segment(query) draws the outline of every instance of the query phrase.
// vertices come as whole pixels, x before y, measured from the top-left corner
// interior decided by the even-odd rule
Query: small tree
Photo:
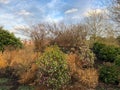
[[[65,55],[62,51],[60,51],[59,47],[55,46],[51,46],[51,47],[46,48],[45,52],[43,54],[37,61],[37,63],[39,67],[39,74],[38,78],[40,79],[40,84],[44,85],[50,88],[52,88],[52,90],[58,90],[64,85],[68,83],[70,79],[69,72],[69,71],[66,60]]]
[[[21,39],[16,38],[13,33],[11,33],[3,29],[3,27],[0,27],[0,51],[4,52],[3,51],[6,49],[4,48],[11,46],[9,47],[16,48],[22,48],[22,44],[20,40]]]

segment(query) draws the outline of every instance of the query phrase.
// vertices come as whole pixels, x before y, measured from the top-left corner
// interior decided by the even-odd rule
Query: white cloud
[[[50,15],[49,15],[45,17],[44,22],[49,22],[53,23],[53,22],[57,23],[63,20],[63,17],[57,17],[57,18]]]
[[[7,4],[11,1],[9,0],[0,0],[0,3],[5,4]]]
[[[93,14],[102,14],[107,12],[107,10],[105,9],[90,9],[88,10],[84,13],[85,14],[83,15],[88,17]]]
[[[26,26],[24,25],[17,25],[13,27],[15,28],[13,29],[18,30],[23,30],[29,27]]]
[[[0,24],[4,26],[4,25],[8,25],[8,23],[12,24],[13,24],[12,20],[13,22],[15,17],[14,14],[6,13],[3,14],[0,14],[0,22],[1,20]],[[8,17],[9,17],[9,18],[8,19]],[[10,23],[10,22],[11,22],[12,23]]]
[[[0,14],[0,25],[3,26],[4,26],[4,28],[13,32],[12,30],[14,26],[19,25],[17,24],[22,24],[20,25],[24,24],[24,19],[20,18],[17,17],[19,16],[17,16],[13,13],[2,13],[4,14]],[[8,19],[8,17],[9,17],[9,18]]]
[[[65,10],[65,14],[68,14],[73,13],[78,11],[78,9],[77,8],[74,8],[70,9],[66,11]]]
[[[14,26],[12,30],[11,31],[15,34],[22,39],[25,38],[23,39],[28,39],[29,35],[29,33],[25,33],[24,31],[27,31],[25,32],[29,31],[29,26],[24,24],[25,25],[20,24],[15,26]]]
[[[22,11],[18,12],[18,15],[27,16],[31,15],[31,13],[25,10],[20,10]]]
[[[0,19],[5,19],[9,17],[9,19],[13,19],[14,18],[13,14],[5,13],[6,14],[1,14],[0,17]]]
[[[81,16],[79,15],[75,15],[77,16],[73,16],[72,19],[81,19]]]

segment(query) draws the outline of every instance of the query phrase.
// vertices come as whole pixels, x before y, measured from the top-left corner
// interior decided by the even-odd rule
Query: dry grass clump
[[[36,52],[35,54],[32,50],[26,49],[22,50],[18,50],[20,51],[16,52],[16,54],[14,54],[14,58],[12,60],[10,64],[10,66],[11,66],[15,65],[13,63],[15,62],[19,64],[23,64],[21,65],[29,67],[27,66],[29,65],[33,62],[35,62],[36,58]]]
[[[20,65],[25,67],[29,67],[31,64],[31,63],[35,62],[35,61],[37,57],[37,53],[34,52],[33,49],[34,48],[26,47],[20,50],[11,50],[13,51],[6,50],[2,55],[4,58],[8,63],[10,67],[14,67],[17,68],[16,65]]]
[[[4,59],[1,53],[0,54],[0,69],[3,69],[7,67],[8,65],[7,61],[5,60]]]
[[[76,56],[78,55],[74,54],[71,54],[67,55],[67,61],[70,71],[71,75],[73,75],[76,71],[76,63],[75,65]]]
[[[24,48],[26,49],[20,50],[17,52],[16,53],[10,64],[10,68],[11,67],[15,69],[15,73],[18,77],[19,75],[19,82],[23,84],[25,84],[30,83],[34,81],[36,74],[35,76],[36,72],[37,66],[33,64],[36,62],[37,57],[37,53],[35,53],[32,49],[28,48]]]
[[[81,59],[80,61],[79,58],[76,54],[71,54],[67,55],[67,62],[70,69],[71,75],[72,77],[78,81],[78,82],[86,87],[91,88],[95,88],[97,86],[98,82],[98,73],[96,69],[92,68],[86,68],[84,69],[83,67],[84,63]]]
[[[98,84],[98,74],[97,70],[96,70],[92,68],[88,68],[90,69],[80,70],[77,71],[79,82],[86,86],[90,88],[95,88]]]
[[[8,50],[4,51],[4,53],[2,55],[4,59],[5,60],[6,60],[9,65],[10,65],[12,61],[15,57],[17,55],[18,51],[15,50],[11,51]]]
[[[23,72],[20,76],[20,80],[18,82],[22,84],[29,84],[34,83],[35,79],[36,79],[36,75],[38,68],[39,67],[35,64],[32,64],[30,69],[26,72]]]
[[[33,48],[26,46],[25,48],[18,50],[11,50],[13,51],[6,50],[2,55],[1,53],[2,57],[0,55],[0,67],[5,67],[7,63],[7,66],[8,64],[9,68],[15,70],[11,72],[13,73],[12,74],[19,77],[19,82],[22,83],[28,83],[32,82],[35,78],[36,74],[35,76],[37,67],[34,63],[35,63],[37,58],[40,54],[37,53],[33,51]]]

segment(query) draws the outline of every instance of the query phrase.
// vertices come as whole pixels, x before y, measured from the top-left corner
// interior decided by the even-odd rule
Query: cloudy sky
[[[0,0],[0,26],[4,26],[4,28],[11,30],[12,30],[16,27],[23,25],[24,25],[42,22],[58,22],[62,21],[67,22],[71,22],[73,23],[79,21],[84,17],[86,12],[91,8],[98,8],[99,3],[97,2],[100,0]]]

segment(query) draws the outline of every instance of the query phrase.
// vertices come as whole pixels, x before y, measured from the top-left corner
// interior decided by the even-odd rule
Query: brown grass
[[[90,88],[95,88],[98,84],[98,74],[97,70],[96,70],[92,68],[88,69],[82,70],[78,70],[78,76],[79,82],[86,86]]]
[[[35,63],[37,61],[35,61],[40,54],[38,54],[33,52],[33,48],[31,48],[27,47],[21,50],[7,51],[6,51],[2,54],[1,52],[0,57],[0,68],[4,68],[8,66],[10,66],[10,67],[15,69],[16,71],[14,73],[19,76],[19,83],[25,84],[29,84],[34,82],[37,78],[36,78],[38,67]],[[80,59],[79,61],[79,56],[76,54],[72,54],[72,53],[67,55],[67,62],[70,69],[71,76],[76,77],[74,78],[78,78],[77,79],[80,84],[81,85],[86,86],[90,88],[95,88],[97,86],[98,82],[98,75],[97,70],[96,70],[92,68],[83,69],[83,67],[82,69],[83,63]]]
[[[97,86],[98,82],[98,73],[96,69],[92,68],[88,68],[84,69],[82,68],[83,64],[83,62],[79,60],[79,57],[75,54],[71,54],[67,55],[67,62],[70,69],[71,75],[72,77],[78,81],[78,82],[86,87],[91,88],[95,88]]]
[[[2,55],[5,61],[6,60],[11,68],[12,67],[16,66],[16,64],[19,64],[23,66],[27,67],[31,65],[31,63],[35,62],[35,61],[37,57],[37,53],[34,52],[33,49],[34,48],[26,47],[24,49],[18,50],[8,51],[6,50]]]
[[[71,73],[72,74],[76,73],[78,69],[82,69],[84,64],[83,60],[81,60],[79,56],[76,54],[71,54],[73,53],[67,55],[67,62],[70,69]]]
[[[0,68],[4,68],[4,67],[8,66],[13,69],[14,69],[14,72],[12,72],[14,75],[19,76],[20,79],[19,80],[20,83],[28,83],[34,80],[35,79],[35,75],[37,68],[37,66],[33,63],[35,63],[37,58],[40,54],[36,53],[33,51],[33,46],[32,49],[29,45],[29,48],[27,45],[26,47],[20,50],[15,50],[11,51],[7,50],[2,54],[1,52],[0,57]]]
[[[5,60],[4,59],[1,53],[0,54],[0,69],[3,69],[7,67],[8,65],[7,61]]]
[[[32,64],[31,68],[26,72],[25,72],[20,75],[20,80],[18,82],[22,84],[29,84],[34,83],[35,79],[36,79],[36,75],[38,68],[39,67],[35,64]]]
[[[67,62],[70,69],[70,71],[71,75],[75,73],[76,71],[76,66],[75,62],[76,58],[76,54],[71,54],[67,55]]]

